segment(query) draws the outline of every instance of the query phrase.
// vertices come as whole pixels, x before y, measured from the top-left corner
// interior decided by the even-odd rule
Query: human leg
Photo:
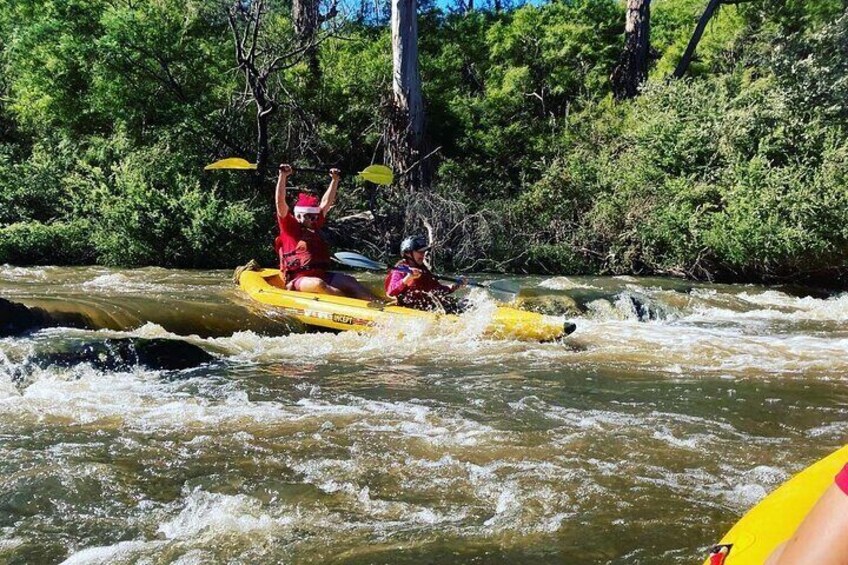
[[[366,288],[359,283],[356,279],[351,276],[339,273],[331,272],[325,279],[329,285],[341,291],[342,295],[369,301],[378,300],[378,298]]]
[[[295,291],[342,296],[346,295],[343,291],[329,284],[322,277],[308,276],[302,276],[288,282],[286,288],[289,290],[297,290]]]

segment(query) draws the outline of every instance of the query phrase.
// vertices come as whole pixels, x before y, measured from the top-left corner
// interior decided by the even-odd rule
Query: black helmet
[[[412,236],[405,238],[401,244],[400,249],[401,255],[414,251],[426,251],[430,249],[427,239],[422,236],[418,235],[416,236]]]

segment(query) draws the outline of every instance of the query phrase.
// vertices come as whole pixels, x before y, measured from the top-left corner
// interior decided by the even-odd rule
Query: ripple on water
[[[120,373],[98,372],[89,367],[34,369],[23,384],[12,380],[17,363],[37,341],[106,334],[58,329],[31,337],[0,342],[0,502],[18,512],[3,533],[0,558],[50,544],[64,548],[67,563],[134,563],[160,559],[182,564],[235,561],[280,562],[374,561],[415,549],[423,563],[440,551],[460,562],[457,551],[479,549],[470,558],[513,551],[512,560],[578,561],[631,558],[644,563],[689,562],[742,512],[813,457],[848,434],[839,398],[848,369],[846,336],[802,331],[796,320],[823,320],[838,327],[845,296],[822,300],[744,289],[668,293],[630,279],[616,283],[616,294],[578,322],[578,334],[560,344],[496,342],[480,338],[492,305],[483,301],[477,312],[455,324],[416,321],[363,334],[295,334],[274,338],[243,330],[228,337],[190,340],[225,357],[220,366],[193,373],[167,374],[139,369]],[[90,293],[121,283],[162,285],[182,293],[181,281],[159,274],[154,282],[127,274],[87,273]],[[153,323],[120,335],[178,338]],[[657,315],[644,323],[632,297]],[[41,492],[42,497],[13,498],[23,491]],[[138,293],[165,291],[136,287]]]

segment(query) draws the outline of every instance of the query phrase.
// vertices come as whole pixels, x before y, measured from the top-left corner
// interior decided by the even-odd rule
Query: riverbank
[[[373,162],[388,162],[385,102],[391,81],[390,32],[380,15],[333,20],[337,30],[319,45],[316,66],[291,60],[271,75],[269,95],[278,101],[266,124],[269,175],[260,178],[247,171],[204,171],[203,166],[224,156],[257,160],[256,110],[236,66],[225,11],[220,5],[197,3],[189,13],[178,3],[50,5],[39,11],[20,0],[0,20],[2,44],[0,127],[0,263],[230,268],[251,258],[272,263],[274,167],[282,162],[328,170],[333,165],[347,174],[328,228],[340,246],[382,259],[393,258],[404,235],[433,232],[440,269],[545,274],[674,275],[693,280],[813,284],[846,289],[848,268],[848,149],[847,10],[841,1],[725,4],[707,28],[685,78],[669,78],[705,6],[702,0],[652,1],[650,76],[633,99],[614,100],[610,81],[623,47],[625,10],[617,0],[539,3],[495,11],[422,8],[420,57],[429,142],[428,184],[410,189],[399,169],[395,185],[384,189],[354,182],[352,175]],[[260,37],[270,52],[288,58],[291,19],[287,6],[273,5],[268,13]],[[328,184],[327,174],[300,172],[289,182],[321,192]]]

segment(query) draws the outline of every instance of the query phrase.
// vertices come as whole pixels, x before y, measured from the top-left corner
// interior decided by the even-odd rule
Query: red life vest
[[[330,267],[330,250],[328,245],[316,230],[304,228],[290,213],[286,216],[278,219],[280,234],[275,241],[275,245],[280,261],[280,271],[285,274],[287,279],[291,279],[298,275],[302,275],[309,271],[323,271]],[[323,215],[316,226],[320,227],[323,223]]]
[[[401,293],[397,296],[398,304],[403,305],[416,305],[422,302],[431,302],[433,295],[445,295],[450,294],[451,290],[448,286],[442,285],[434,275],[425,266],[416,266],[406,259],[404,259],[395,264],[395,268],[418,268],[421,272],[421,276],[412,280]],[[388,292],[391,278],[389,275],[384,282],[384,289]]]

